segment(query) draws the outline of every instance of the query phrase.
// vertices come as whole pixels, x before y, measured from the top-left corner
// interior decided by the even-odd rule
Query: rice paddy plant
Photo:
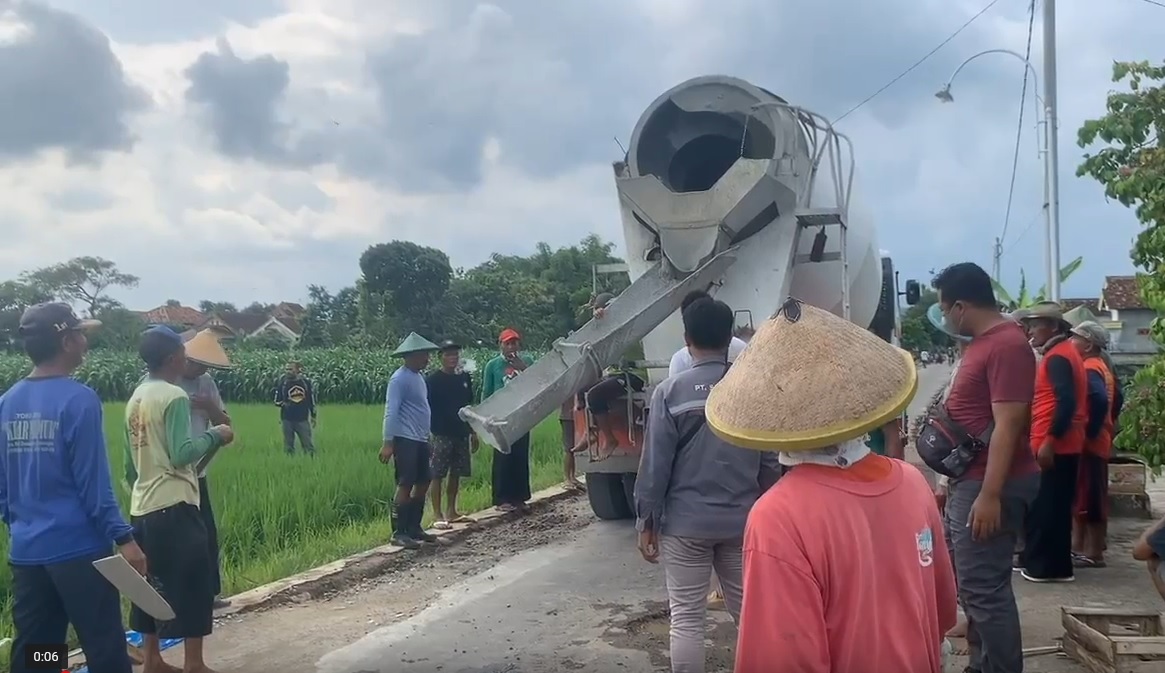
[[[237,441],[219,455],[209,472],[211,497],[218,522],[223,569],[224,594],[231,595],[387,542],[390,534],[386,509],[394,488],[392,467],[379,464],[377,456],[381,443],[382,405],[325,404],[320,407],[316,457],[284,454],[277,407],[267,404],[227,404],[237,433]],[[561,480],[562,452],[557,421],[552,417],[534,429],[532,441],[532,481],[535,489],[547,487]],[[484,446],[473,457],[473,477],[462,481],[460,507],[466,513],[490,507],[490,471],[493,451]],[[128,511],[128,491],[121,483],[124,473],[122,435],[124,404],[108,403],[105,409],[105,426],[113,478],[124,511]],[[0,566],[0,639],[11,636],[10,573],[6,563]],[[124,376],[136,376],[125,362],[114,362],[121,372],[100,380],[116,383]],[[89,363],[95,373],[111,363],[96,352]],[[8,531],[0,537],[0,554],[7,559]],[[0,670],[6,670],[7,648],[1,648]],[[265,359],[275,370],[285,357]],[[10,365],[0,359],[0,371],[7,375]]]

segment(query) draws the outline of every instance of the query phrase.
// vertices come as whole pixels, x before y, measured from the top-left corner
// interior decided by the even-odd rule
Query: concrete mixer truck
[[[619,361],[632,345],[641,343],[645,359],[634,364],[648,373],[648,388],[642,392],[627,391],[609,415],[619,446],[600,460],[593,453],[579,456],[592,510],[603,520],[632,516],[632,494],[652,385],[666,377],[670,356],[685,345],[678,307],[689,292],[702,289],[731,306],[746,321],[769,318],[789,295],[869,327],[888,340],[897,329],[897,295],[892,262],[879,253],[872,223],[851,200],[854,163],[850,141],[821,116],[789,103],[765,89],[734,77],[710,76],[691,79],[662,94],[643,112],[632,134],[626,156],[613,164],[624,233],[626,266],[607,269],[629,273],[632,283],[598,317],[553,345],[549,352],[493,396],[460,412],[481,439],[506,454],[511,444],[561,407],[563,402],[600,380],[605,368]],[[593,420],[580,408],[574,422],[580,439],[591,429]]]

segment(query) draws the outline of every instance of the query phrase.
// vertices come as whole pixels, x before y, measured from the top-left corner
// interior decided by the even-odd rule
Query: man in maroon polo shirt
[[[959,263],[944,269],[934,280],[945,324],[952,334],[970,337],[946,402],[947,414],[974,437],[990,432],[988,444],[963,474],[950,480],[945,513],[961,603],[968,621],[969,673],[1022,673],[1023,665],[1021,626],[1011,582],[1013,552],[1025,517],[1039,488],[1039,470],[1027,445],[1036,369],[1035,358],[1022,327],[1000,314],[989,275],[974,263]]]

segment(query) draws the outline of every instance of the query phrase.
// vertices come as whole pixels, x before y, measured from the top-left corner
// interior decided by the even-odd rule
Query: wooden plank
[[[1163,613],[1147,609],[1143,610],[1135,610],[1104,608],[1072,607],[1062,607],[1062,613],[1069,613],[1078,616],[1091,616],[1129,618],[1141,618],[1160,619]]]
[[[1062,616],[1062,622],[1067,636],[1093,653],[1102,661],[1108,664],[1115,664],[1115,656],[1111,640],[1071,613],[1064,609]]]
[[[1110,638],[1113,645],[1113,651],[1116,656],[1126,655],[1147,656],[1154,660],[1160,659],[1165,660],[1165,637],[1157,636],[1115,636]]]
[[[1085,666],[1092,673],[1117,673],[1116,668],[1114,666],[1100,660],[1093,655],[1087,648],[1080,644],[1073,637],[1067,636],[1062,640],[1063,647],[1065,652],[1069,657]]]

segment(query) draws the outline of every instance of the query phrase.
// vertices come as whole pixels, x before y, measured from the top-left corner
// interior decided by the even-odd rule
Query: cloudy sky
[[[527,254],[538,241],[566,245],[593,231],[616,241],[620,231],[611,168],[643,108],[666,89],[694,75],[730,73],[835,119],[899,74],[990,2],[986,0],[500,0],[62,0],[45,3],[0,0],[0,264],[5,276],[79,255],[103,255],[144,280],[140,288],[119,297],[139,309],[174,297],[190,304],[206,298],[245,302],[303,298],[309,282],[337,288],[355,279],[359,254],[368,244],[401,238],[445,249],[456,266],[473,266],[493,251]],[[1028,0],[1001,1],[926,62],[838,125],[856,141],[861,196],[878,220],[880,247],[892,252],[907,276],[968,258],[990,268],[991,242],[1003,229],[1023,69],[1018,60],[998,55],[979,58],[959,75],[954,105],[942,105],[932,96],[963,59],[986,48],[1025,49]],[[1064,287],[1065,295],[1096,294],[1104,275],[1131,272],[1127,251],[1138,224],[1128,211],[1105,202],[1098,184],[1074,177],[1080,121],[1102,112],[1113,59],[1159,59],[1165,8],[1140,0],[1059,2],[1062,211],[1062,259],[1085,255],[1085,268]],[[1043,279],[1042,176],[1030,106],[1002,267],[1013,285],[1022,269]],[[1040,64],[1039,12],[1032,60]]]

